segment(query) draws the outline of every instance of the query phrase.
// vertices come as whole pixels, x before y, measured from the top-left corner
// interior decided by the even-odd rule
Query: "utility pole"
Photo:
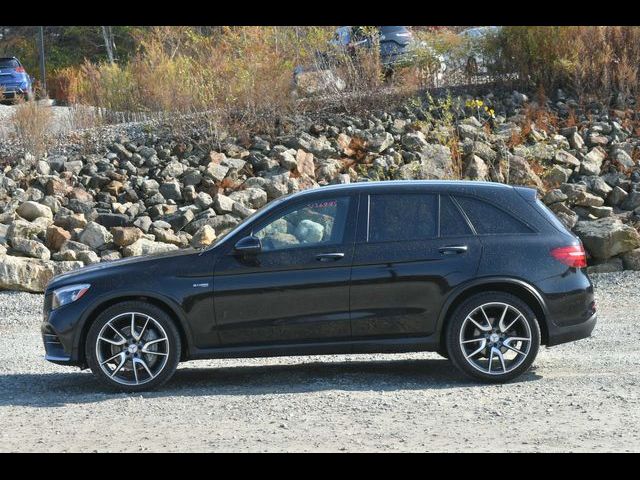
[[[45,55],[44,48],[44,26],[39,26],[38,39],[39,61],[40,69],[40,73],[42,89],[42,94],[46,95],[47,90],[46,83]]]

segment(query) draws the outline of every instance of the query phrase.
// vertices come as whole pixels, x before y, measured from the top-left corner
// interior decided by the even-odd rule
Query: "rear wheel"
[[[540,330],[535,315],[529,306],[516,296],[501,292],[487,292],[472,296],[461,304],[455,311],[449,322],[447,330],[447,350],[453,363],[463,372],[474,379],[490,382],[504,382],[517,377],[530,368],[538,352],[540,343]]]
[[[142,391],[157,388],[168,380],[176,370],[180,357],[181,346],[180,337],[172,320],[162,309],[144,302],[132,301],[112,306],[100,314],[89,330],[86,343],[86,356],[88,364],[95,376],[105,385],[124,391]]]

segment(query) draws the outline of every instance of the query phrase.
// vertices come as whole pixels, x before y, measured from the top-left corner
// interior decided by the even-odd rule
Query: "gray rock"
[[[38,241],[21,238],[17,239],[13,239],[12,246],[14,250],[21,253],[25,256],[38,259],[45,260],[49,260],[51,256],[49,249],[45,245]]]
[[[625,210],[633,210],[640,207],[640,191],[632,190],[621,204],[621,208]]]
[[[76,256],[78,260],[83,262],[85,265],[89,265],[99,263],[101,260],[99,256],[93,251],[88,250],[86,251],[82,251],[78,252]]]
[[[216,233],[214,228],[209,225],[204,225],[199,228],[193,236],[190,243],[192,247],[197,248],[203,248],[208,246],[215,241],[216,237]]]
[[[95,222],[89,222],[78,238],[80,242],[94,249],[97,249],[112,241],[114,236],[103,226]]]
[[[23,203],[16,209],[16,213],[26,220],[31,221],[35,220],[36,218],[45,217],[43,218],[53,219],[53,214],[51,210],[48,206],[38,203],[32,201],[28,201]]]
[[[213,205],[214,205],[214,210],[219,214],[229,213],[233,211],[234,200],[226,196],[218,193],[215,197]]]
[[[177,246],[169,243],[155,242],[145,238],[141,238],[132,244],[124,248],[122,252],[124,257],[136,256],[154,254],[168,252],[178,250]]]
[[[508,183],[514,185],[520,185],[533,186],[541,190],[544,188],[541,180],[537,174],[532,170],[528,162],[522,157],[515,155],[509,158],[509,172]]]
[[[629,154],[625,150],[621,149],[615,149],[612,153],[611,158],[616,162],[626,169],[635,167],[635,163]]]
[[[581,164],[580,173],[586,175],[599,175],[600,173],[602,164],[607,153],[600,147],[596,146],[585,156]]]
[[[621,204],[627,198],[628,194],[627,192],[618,186],[615,186],[609,195],[607,199],[607,204],[613,206],[617,206]]]
[[[612,207],[604,206],[592,206],[590,207],[589,208],[589,212],[595,217],[599,218],[603,218],[611,216],[613,213],[613,209]]]
[[[233,192],[229,196],[229,198],[236,202],[240,203],[245,206],[252,209],[256,209],[260,208],[266,204],[268,199],[268,196],[266,191],[260,188],[255,188],[251,187]]]
[[[570,169],[562,167],[558,165],[554,165],[552,168],[547,171],[545,178],[547,181],[554,185],[559,185],[567,182],[572,172]]]
[[[321,241],[323,237],[324,233],[324,228],[321,224],[308,219],[304,219],[297,226],[294,233],[295,237],[302,243],[316,243]]]
[[[554,159],[554,162],[563,165],[572,169],[574,169],[580,166],[580,161],[574,156],[570,153],[562,150],[556,152]]]
[[[640,236],[636,230],[632,227],[623,223],[618,218],[612,217],[608,217],[592,221],[579,221],[574,228],[575,233],[579,236],[585,247],[594,258],[599,259],[607,259],[614,256],[634,249],[640,247]]]
[[[486,164],[483,159],[476,155],[472,155],[467,161],[463,174],[465,178],[469,178],[471,180],[487,180],[489,175],[489,170]]]
[[[13,290],[18,290],[38,293],[43,292],[46,286],[54,276],[79,268],[83,266],[82,262],[70,261],[64,261],[58,262],[5,255],[0,260],[0,289]]]
[[[628,270],[640,270],[640,248],[638,248],[627,252],[622,255],[621,256],[623,263],[624,268]]]
[[[159,191],[165,199],[170,200],[178,201],[182,200],[182,194],[180,184],[178,181],[174,180],[174,181],[165,182],[160,186]]]
[[[229,167],[219,164],[214,163],[210,163],[206,169],[205,176],[217,182],[221,182],[226,176],[229,170]]]
[[[559,189],[552,189],[547,192],[542,199],[545,204],[549,205],[554,203],[563,202],[569,197],[565,194]]]

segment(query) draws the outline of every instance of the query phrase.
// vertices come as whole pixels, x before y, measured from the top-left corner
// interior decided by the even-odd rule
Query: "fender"
[[[93,303],[91,308],[84,312],[79,322],[80,326],[77,330],[73,345],[73,357],[78,359],[80,342],[84,332],[86,323],[93,315],[97,311],[104,305],[109,302],[118,298],[139,297],[145,297],[153,299],[167,306],[179,321],[187,339],[186,351],[190,353],[193,342],[193,338],[189,324],[180,306],[171,298],[155,292],[140,290],[124,290],[107,293]]]
[[[545,300],[542,294],[531,284],[521,279],[513,277],[495,276],[487,276],[473,279],[454,288],[445,301],[439,315],[436,328],[436,332],[441,332],[450,306],[462,295],[470,289],[485,285],[498,283],[514,285],[525,289],[535,297],[545,316],[545,323],[548,316],[548,308]]]

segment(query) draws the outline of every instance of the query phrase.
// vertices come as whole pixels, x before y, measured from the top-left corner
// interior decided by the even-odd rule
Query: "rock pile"
[[[254,137],[248,141],[230,137],[219,139],[217,148],[199,134],[189,138],[159,129],[131,139],[124,136],[92,153],[70,152],[10,163],[0,174],[0,288],[41,291],[52,275],[97,262],[192,247],[204,248],[272,199],[297,191],[329,184],[374,180],[462,178],[534,186],[559,220],[581,237],[591,257],[591,270],[604,271],[640,268],[640,238],[635,224],[640,218],[640,169],[635,161],[639,140],[625,123],[633,114],[628,111],[612,111],[596,105],[581,112],[576,102],[566,99],[540,106],[561,118],[579,112],[576,126],[540,128],[524,114],[532,103],[521,93],[498,98],[490,94],[482,99],[497,113],[488,120],[464,108],[464,96],[453,106],[454,120],[433,114],[426,105],[405,106],[393,112],[363,118],[331,113],[319,118],[303,117],[295,120],[296,127],[291,134]]]

